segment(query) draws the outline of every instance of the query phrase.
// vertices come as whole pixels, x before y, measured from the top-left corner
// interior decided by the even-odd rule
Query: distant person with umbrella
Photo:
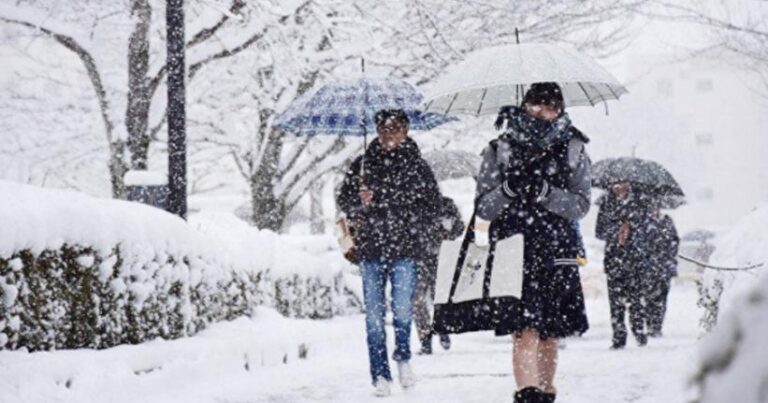
[[[628,305],[630,328],[638,344],[644,347],[647,343],[645,299],[646,279],[651,271],[650,254],[649,224],[653,213],[653,207],[649,198],[636,190],[627,182],[620,182],[611,186],[610,191],[598,200],[599,209],[596,228],[596,237],[606,242],[604,262],[604,269],[607,277],[612,329],[613,333],[611,349],[625,348],[627,336],[625,318]]]
[[[671,218],[662,216],[659,209],[678,207],[684,203],[684,194],[672,175],[657,162],[642,159],[625,157],[599,161],[594,166],[594,185],[607,191],[598,201],[599,208],[596,229],[596,237],[606,242],[604,268],[607,278],[613,335],[611,349],[625,348],[627,336],[625,318],[628,304],[631,331],[640,346],[648,344],[648,334],[660,332],[661,299],[667,300],[663,287],[669,284],[669,275],[671,268],[666,260],[677,247],[676,236],[666,240],[660,238],[670,233]]]
[[[439,213],[438,207],[442,202],[438,185],[430,168],[423,158],[415,141],[408,137],[409,120],[404,110],[380,110],[375,116],[378,138],[369,145],[364,155],[354,160],[346,174],[337,196],[338,205],[355,224],[357,232],[355,238],[363,283],[367,338],[371,377],[378,396],[390,395],[391,376],[387,353],[385,327],[386,299],[385,293],[387,281],[391,282],[393,321],[395,332],[395,350],[392,358],[397,362],[400,384],[404,389],[415,385],[415,378],[410,363],[410,338],[414,289],[417,283],[417,261],[429,247],[431,231]]]
[[[652,272],[646,292],[647,299],[646,312],[648,335],[652,337],[661,337],[663,333],[663,325],[666,314],[668,295],[671,288],[671,279],[677,275],[677,256],[679,251],[680,239],[673,220],[669,215],[662,213],[660,209],[656,209],[652,216],[652,235],[651,244]]]

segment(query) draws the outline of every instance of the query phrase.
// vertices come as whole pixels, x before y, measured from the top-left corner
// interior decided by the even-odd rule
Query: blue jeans
[[[379,376],[391,381],[392,377],[390,371],[387,353],[385,326],[386,302],[385,294],[387,278],[392,282],[392,301],[393,321],[395,337],[395,350],[392,358],[398,362],[407,362],[411,359],[410,344],[410,338],[412,315],[412,298],[416,282],[416,267],[413,261],[408,259],[387,260],[380,258],[371,258],[363,261],[361,265],[366,316],[366,329],[371,377],[374,383]]]

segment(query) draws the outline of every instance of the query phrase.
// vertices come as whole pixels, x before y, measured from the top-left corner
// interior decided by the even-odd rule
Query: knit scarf
[[[572,125],[570,118],[566,112],[562,112],[555,120],[549,121],[532,117],[517,107],[510,107],[506,119],[507,123],[506,132],[512,142],[528,145],[535,149],[542,151],[548,150],[555,145],[568,141],[572,136],[572,132],[570,129]]]

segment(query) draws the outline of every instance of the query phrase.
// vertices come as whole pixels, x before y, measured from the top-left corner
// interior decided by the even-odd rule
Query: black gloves
[[[540,171],[531,169],[522,169],[519,167],[512,167],[507,171],[505,179],[502,185],[502,189],[507,196],[511,198],[518,198],[529,203],[538,203],[545,199],[549,192],[549,185],[543,177]]]

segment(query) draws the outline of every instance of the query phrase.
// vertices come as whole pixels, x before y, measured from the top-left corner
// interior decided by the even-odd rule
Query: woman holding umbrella
[[[476,239],[490,238],[491,243],[518,234],[524,235],[524,265],[522,298],[514,314],[496,328],[496,334],[512,334],[514,338],[513,363],[517,388],[515,403],[554,402],[556,394],[554,380],[557,364],[557,339],[584,333],[588,326],[577,264],[581,237],[576,222],[589,211],[591,186],[590,161],[584,149],[588,139],[572,125],[568,115],[564,110],[564,101],[561,87],[554,82],[533,83],[524,96],[520,107],[503,107],[495,125],[506,130],[485,149],[476,191]],[[477,229],[490,223],[490,231],[485,233]]]

